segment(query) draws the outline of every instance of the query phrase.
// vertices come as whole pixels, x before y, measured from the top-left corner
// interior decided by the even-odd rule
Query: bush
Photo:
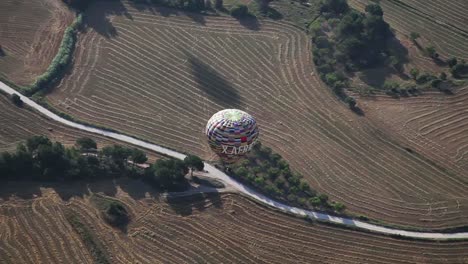
[[[419,70],[417,68],[413,68],[410,70],[410,74],[414,80],[416,80],[419,74]]]
[[[87,137],[84,137],[77,139],[75,144],[81,152],[85,152],[94,151],[97,149],[97,143],[92,139]]]
[[[23,106],[23,102],[18,94],[12,94],[11,96],[11,100],[13,103],[14,104],[19,107],[22,107]]]
[[[447,74],[445,72],[441,72],[439,76],[440,79],[442,80],[446,80],[447,78]]]
[[[400,86],[397,82],[391,81],[385,81],[384,85],[383,86],[384,89],[388,91],[393,91],[393,92],[398,90],[400,87]]]
[[[333,209],[337,212],[343,212],[345,209],[345,205],[341,203],[337,202],[334,202],[333,205]]]
[[[420,36],[420,34],[416,32],[411,32],[410,34],[410,38],[412,42],[415,42]]]
[[[454,57],[451,58],[446,61],[449,67],[453,67],[453,66],[457,65],[458,62],[456,58]]]
[[[320,8],[321,13],[328,13],[341,14],[347,12],[349,9],[349,7],[346,0],[322,0],[321,5],[321,10]]]
[[[309,199],[309,202],[312,206],[316,207],[320,206],[322,202],[321,201],[318,197],[314,197]]]
[[[438,58],[439,56],[439,55],[436,51],[434,46],[429,46],[425,48],[425,51],[428,56],[434,59]]]
[[[235,5],[230,11],[230,14],[234,17],[240,18],[245,17],[249,15],[249,11],[247,6],[242,4],[237,4],[239,5]]]
[[[121,204],[119,202],[113,201],[114,202],[110,202],[107,208],[104,212],[103,215],[106,222],[113,226],[120,227],[127,225],[129,221],[129,216],[127,211],[125,207]]]
[[[426,73],[425,73],[421,75],[416,79],[416,83],[419,84],[424,84],[435,79],[436,79],[436,77],[430,74]]]
[[[193,177],[193,172],[194,170],[201,171],[204,169],[204,164],[203,160],[199,157],[195,155],[187,155],[187,156],[184,160],[185,165],[191,170],[191,174]]]
[[[346,103],[348,104],[351,109],[352,109],[356,107],[356,100],[352,97],[348,97],[350,96],[346,97],[345,102]]]

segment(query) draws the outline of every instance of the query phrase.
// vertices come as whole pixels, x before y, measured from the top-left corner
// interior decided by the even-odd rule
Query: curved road
[[[408,231],[380,226],[348,218],[339,217],[313,211],[301,209],[283,204],[273,200],[242,184],[229,177],[228,175],[209,164],[205,163],[205,169],[210,177],[216,178],[222,181],[227,185],[249,197],[258,201],[266,205],[271,206],[285,212],[304,217],[307,216],[312,219],[366,230],[378,233],[390,235],[399,235],[405,237],[424,239],[442,240],[453,239],[468,239],[468,232],[450,233],[417,232],[413,231]],[[138,146],[157,152],[179,159],[184,159],[186,155],[163,147],[124,135],[76,123],[65,119],[59,116],[39,105],[27,97],[20,94],[13,89],[0,81],[0,89],[10,95],[14,93],[18,94],[23,102],[51,119],[71,127],[101,135]]]

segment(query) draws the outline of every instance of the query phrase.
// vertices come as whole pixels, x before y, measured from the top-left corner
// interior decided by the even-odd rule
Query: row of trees
[[[286,201],[293,205],[310,208],[318,208],[326,210],[333,210],[339,212],[343,211],[345,208],[343,204],[336,202],[330,202],[327,195],[323,194],[317,194],[303,178],[300,174],[291,171],[287,162],[278,154],[272,152],[271,148],[262,146],[261,143],[257,143],[248,155],[246,159],[237,163],[232,166],[231,175],[236,178],[245,183],[251,185],[258,190],[276,199]]]
[[[203,170],[204,164],[199,157],[190,155],[183,161],[171,159],[161,159],[145,170],[135,165],[147,162],[147,155],[142,151],[135,148],[129,148],[118,145],[107,146],[98,151],[96,141],[89,138],[81,138],[77,140],[75,146],[68,148],[57,142],[51,142],[46,136],[35,136],[26,140],[26,143],[20,143],[14,153],[4,152],[0,154],[0,180],[24,180],[53,181],[57,180],[68,181],[87,179],[95,179],[128,176],[146,180],[155,186],[165,190],[173,189],[179,186],[184,186],[186,182],[185,177],[189,170]]]

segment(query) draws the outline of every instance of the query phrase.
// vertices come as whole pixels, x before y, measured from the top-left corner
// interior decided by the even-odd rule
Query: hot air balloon
[[[256,121],[252,116],[245,112],[237,109],[225,109],[214,114],[209,120],[207,124],[205,133],[208,138],[208,142],[212,150],[226,163],[232,163],[236,161],[241,157],[247,154],[251,150],[259,135],[259,133]]]

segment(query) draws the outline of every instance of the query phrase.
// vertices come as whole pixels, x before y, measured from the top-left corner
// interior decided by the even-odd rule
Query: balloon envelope
[[[255,120],[252,116],[245,112],[237,109],[225,109],[214,114],[209,120],[206,127],[206,134],[208,138],[208,142],[212,150],[226,163],[232,163],[248,153],[256,142],[259,134],[258,128]]]

